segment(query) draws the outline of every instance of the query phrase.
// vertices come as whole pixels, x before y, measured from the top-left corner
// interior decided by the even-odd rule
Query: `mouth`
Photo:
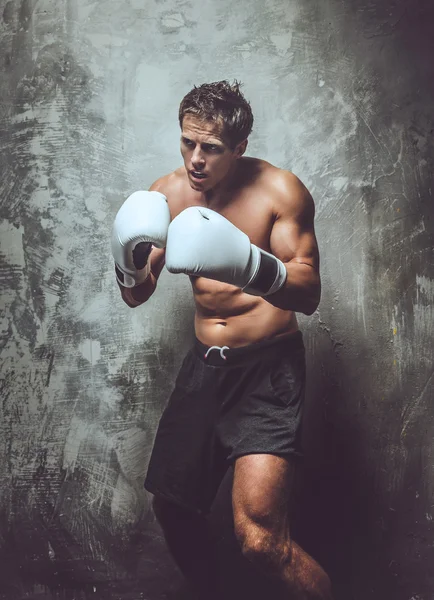
[[[192,179],[196,180],[197,181],[202,180],[207,178],[208,176],[202,172],[191,170],[190,169],[189,173]]]

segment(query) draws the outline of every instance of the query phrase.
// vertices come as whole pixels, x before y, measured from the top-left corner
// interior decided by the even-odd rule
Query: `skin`
[[[224,137],[219,124],[203,122],[189,115],[184,118],[181,139],[181,151],[184,161],[184,166],[154,182],[150,189],[162,192],[167,197],[172,219],[188,206],[205,206],[219,212],[248,235],[252,243],[273,254],[284,262],[287,272],[287,284],[275,294],[262,298],[245,294],[237,287],[204,278],[191,278],[196,309],[195,328],[197,337],[207,345],[226,345],[236,347],[297,330],[298,326],[295,312],[312,314],[318,305],[320,297],[319,255],[314,230],[314,204],[309,192],[296,176],[259,159],[243,157],[247,144],[246,140],[232,150]],[[131,307],[141,305],[154,292],[159,275],[164,265],[164,251],[154,248],[151,253],[151,277],[142,285],[132,289],[120,288],[124,299]],[[188,173],[192,169],[209,173],[209,178],[195,182]]]
[[[298,326],[295,312],[311,315],[316,309],[320,298],[319,254],[314,229],[314,203],[307,189],[295,175],[256,158],[244,157],[247,139],[232,148],[225,136],[222,123],[203,121],[192,115],[186,115],[182,122],[181,151],[184,163],[179,169],[157,180],[150,188],[166,195],[172,219],[189,206],[205,206],[221,214],[250,237],[251,242],[276,256],[284,263],[287,273],[286,285],[273,295],[264,298],[246,294],[237,287],[201,277],[190,277],[196,307],[195,318],[195,335],[206,345],[237,347],[296,331]],[[283,582],[288,591],[288,598],[331,600],[330,582],[323,569],[291,539],[287,501],[293,494],[296,464],[293,460],[266,454],[243,456],[235,461],[232,496],[235,532],[243,554],[270,576]],[[163,528],[169,548],[186,576],[196,581],[198,588],[207,598],[211,597],[206,582],[212,580],[212,558],[204,522],[160,498],[155,498],[155,512]],[[151,274],[143,284],[131,289],[120,287],[124,301],[131,307],[138,306],[147,300],[155,290],[164,262],[165,250],[153,248],[150,255]],[[207,179],[195,180],[191,174],[192,169],[207,174]],[[201,575],[206,574],[205,581],[201,581]]]

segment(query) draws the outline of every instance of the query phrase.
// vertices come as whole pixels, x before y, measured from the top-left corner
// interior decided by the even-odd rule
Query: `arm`
[[[270,236],[271,253],[252,243],[247,235],[222,215],[206,207],[192,206],[185,209],[172,220],[168,230],[166,254],[166,266],[169,272],[205,277],[240,287],[246,293],[263,297],[278,308],[312,314],[318,305],[320,292],[318,251],[313,228],[313,202],[307,190],[295,176],[281,170],[271,178],[275,220]]]
[[[123,301],[131,308],[134,308],[146,302],[154,292],[156,288],[158,278],[165,264],[165,249],[152,248],[148,261],[150,261],[150,273],[143,283],[132,288],[127,288],[122,286],[118,283]]]
[[[285,285],[275,293],[265,298],[268,302],[279,308],[301,312],[307,315],[313,314],[319,303],[321,292],[321,286],[319,268],[319,253],[314,228],[314,217],[315,209],[313,199],[308,191],[298,178],[287,172],[282,172],[282,176],[278,184],[278,197],[276,219],[271,232],[270,241],[271,252],[284,263],[287,273]]]

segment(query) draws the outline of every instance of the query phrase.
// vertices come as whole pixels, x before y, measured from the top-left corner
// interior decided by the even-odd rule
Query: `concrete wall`
[[[433,368],[433,76],[433,5],[426,0],[351,0],[239,0],[174,1],[0,0],[1,85],[0,90],[1,321],[0,516],[0,592],[3,598],[161,600],[176,587],[179,577],[168,557],[142,485],[155,428],[192,330],[192,308],[187,278],[163,275],[156,293],[146,306],[132,311],[121,302],[114,278],[108,238],[115,212],[129,192],[149,186],[154,179],[179,165],[177,104],[193,84],[227,78],[241,79],[256,116],[248,152],[295,172],[310,187],[317,204],[317,230],[322,256],[323,296],[319,311],[302,323],[309,355],[309,391],[306,430],[306,472],[296,527],[301,541],[331,572],[340,599],[427,600],[434,597],[433,550],[434,463]],[[215,517],[223,556],[237,555],[230,538],[230,517],[224,508]],[[233,597],[247,597],[244,582],[236,583],[236,559],[229,570]],[[227,507],[227,483],[220,504]]]

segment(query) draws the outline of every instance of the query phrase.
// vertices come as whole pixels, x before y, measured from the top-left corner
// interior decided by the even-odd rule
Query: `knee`
[[[270,572],[280,572],[285,564],[290,561],[291,542],[288,535],[282,532],[278,535],[268,528],[250,521],[236,524],[235,529],[236,536],[240,546],[242,554],[246,559],[255,564],[260,568]]]

